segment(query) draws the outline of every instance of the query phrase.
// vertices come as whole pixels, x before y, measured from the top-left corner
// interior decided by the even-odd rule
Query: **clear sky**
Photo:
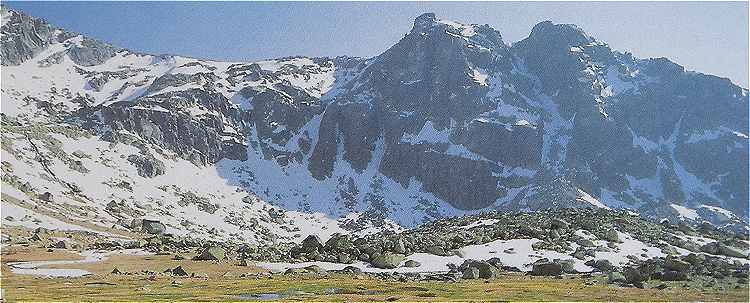
[[[557,23],[574,23],[599,40],[609,43],[614,49],[631,52],[638,57],[667,57],[689,69],[729,78],[744,87],[748,88],[748,2],[502,2],[307,2],[303,3],[257,2],[54,2],[2,2],[6,5],[46,19],[56,25],[138,51],[157,54],[166,53],[223,60],[252,60],[294,55],[323,56],[347,55],[368,57],[378,55],[396,42],[411,29],[413,18],[424,12],[435,12],[439,18],[490,25],[501,32],[506,43],[513,43],[525,38],[536,23],[547,19]]]

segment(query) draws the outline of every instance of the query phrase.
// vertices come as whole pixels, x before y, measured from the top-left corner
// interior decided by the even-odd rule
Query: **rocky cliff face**
[[[533,183],[546,183],[550,174],[571,179],[572,185],[615,207],[637,208],[672,201],[682,201],[688,204],[711,200],[742,214],[746,211],[747,169],[739,163],[745,162],[747,118],[742,108],[747,106],[747,91],[717,77],[688,72],[666,59],[638,59],[629,54],[617,52],[586,34],[577,26],[543,22],[534,27],[529,37],[509,47],[504,44],[499,33],[485,26],[466,25],[438,20],[431,13],[417,17],[413,30],[385,53],[375,58],[359,77],[351,81],[349,93],[337,96],[337,101],[326,109],[318,143],[309,168],[317,178],[329,177],[335,162],[335,132],[343,143],[343,159],[349,161],[354,169],[363,169],[374,151],[377,138],[383,138],[383,154],[379,167],[383,174],[406,187],[412,177],[422,183],[423,188],[460,209],[475,209],[503,205],[522,208]],[[698,158],[716,161],[727,178],[697,167]],[[737,195],[720,197],[711,184],[729,186]]]
[[[501,176],[514,168],[535,169],[539,168],[542,137],[540,127],[510,116],[502,116],[496,111],[501,104],[495,95],[503,92],[488,74],[494,72],[509,72],[513,67],[511,54],[498,32],[486,26],[473,26],[437,20],[433,14],[426,14],[417,18],[413,29],[402,40],[371,62],[358,77],[347,83],[348,91],[338,95],[326,111],[322,119],[318,143],[311,159],[310,168],[316,178],[329,177],[336,163],[336,143],[341,141],[343,160],[349,162],[354,170],[362,170],[370,163],[374,153],[382,153],[377,168],[384,175],[406,188],[412,179],[422,183],[423,189],[459,209],[470,210],[493,206],[497,199],[505,197]],[[382,144],[376,147],[377,140],[382,140]]]
[[[2,65],[17,65],[24,61],[33,57],[50,44],[57,40],[54,33],[54,28],[45,22],[27,15],[7,10],[4,7],[2,12],[3,24],[3,36],[0,40],[2,47]]]
[[[697,158],[715,162],[731,180],[746,180],[748,170],[734,165],[743,162],[747,151],[747,137],[744,133],[748,126],[747,114],[741,108],[747,107],[747,90],[738,87],[726,79],[685,71],[682,67],[663,58],[642,60],[617,52],[587,36],[573,25],[555,25],[545,21],[534,28],[530,37],[514,45],[530,70],[539,76],[541,90],[556,102],[563,118],[572,121],[571,133],[563,165],[567,169],[575,171],[574,182],[589,192],[606,200],[622,202],[628,205],[652,204],[656,201],[725,201],[724,206],[745,214],[747,187],[720,177],[709,169],[701,169],[694,165]],[[718,188],[711,185],[720,183],[732,187],[737,196],[720,198]],[[720,141],[728,144],[719,149],[716,144]],[[644,184],[647,179],[652,185]],[[648,187],[659,189],[649,191]]]
[[[18,65],[25,61],[33,58],[53,43],[67,42],[70,46],[65,52],[57,53],[50,57],[46,64],[51,64],[58,60],[62,55],[66,54],[76,63],[83,66],[91,66],[100,64],[112,57],[119,49],[103,42],[85,37],[78,39],[69,40],[69,38],[79,35],[54,27],[43,20],[3,8],[3,36],[0,41],[2,56],[2,65]]]
[[[145,158],[168,163],[157,173],[138,171],[151,177],[163,174],[171,161],[186,160],[199,167],[214,168],[227,184],[251,193],[278,207],[343,218],[355,213],[361,221],[392,219],[407,226],[436,218],[493,209],[521,210],[566,207],[627,208],[655,216],[685,217],[673,211],[656,211],[673,205],[699,209],[724,208],[746,218],[748,195],[748,91],[718,77],[687,71],[667,59],[641,59],[609,48],[576,26],[543,22],[533,28],[529,37],[510,46],[504,42],[499,32],[486,25],[470,25],[437,19],[433,13],[418,16],[411,31],[384,53],[372,58],[288,58],[250,63],[219,62],[179,57],[138,54],[56,28],[19,12],[3,11],[2,47],[4,115],[22,124],[56,121],[90,131],[105,142],[136,145]],[[688,220],[716,218],[715,211]]]

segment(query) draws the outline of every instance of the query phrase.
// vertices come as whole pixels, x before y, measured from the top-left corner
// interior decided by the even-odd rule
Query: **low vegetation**
[[[720,279],[700,279],[678,282],[649,281],[642,288],[622,287],[607,283],[605,275],[576,274],[553,277],[536,277],[518,273],[503,274],[493,279],[462,280],[458,282],[426,281],[396,281],[361,275],[351,275],[328,273],[303,275],[273,274],[252,265],[244,266],[228,261],[194,261],[189,259],[175,260],[169,255],[135,256],[114,256],[100,262],[57,265],[51,268],[76,268],[91,271],[91,275],[78,278],[46,278],[11,273],[8,262],[47,260],[77,260],[81,257],[70,251],[59,249],[48,251],[41,248],[15,246],[2,251],[2,290],[7,301],[55,301],[78,300],[105,301],[181,301],[297,300],[308,301],[465,301],[469,300],[492,301],[716,301],[748,301],[748,285],[732,278]],[[189,275],[182,277],[164,271],[181,265]],[[121,274],[112,274],[116,267]]]

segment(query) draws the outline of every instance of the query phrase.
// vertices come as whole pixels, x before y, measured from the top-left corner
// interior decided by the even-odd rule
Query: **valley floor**
[[[398,282],[366,276],[354,276],[339,274],[320,274],[298,275],[272,274],[254,265],[240,266],[235,262],[173,260],[171,255],[112,255],[99,261],[87,262],[77,253],[63,249],[48,249],[19,246],[5,246],[2,253],[2,297],[8,301],[79,301],[209,301],[279,300],[334,301],[591,301],[748,301],[748,286],[730,278],[719,280],[695,280],[684,282],[668,282],[654,281],[646,284],[643,289],[607,284],[604,275],[567,275],[560,277],[534,277],[522,274],[506,274],[491,280],[463,280],[459,282],[419,281]],[[66,260],[75,262],[46,265],[38,268],[84,270],[92,274],[79,277],[64,277],[52,278],[13,273],[8,265],[17,262],[42,261],[47,260]],[[178,277],[162,272],[178,266],[194,276]],[[112,274],[114,267],[126,274]]]

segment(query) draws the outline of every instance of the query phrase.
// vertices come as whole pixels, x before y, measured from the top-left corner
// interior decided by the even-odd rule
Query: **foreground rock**
[[[149,220],[146,219],[142,220],[142,225],[143,231],[148,233],[151,234],[162,234],[166,232],[166,226],[160,222],[155,220]]]
[[[543,262],[539,263],[534,263],[530,275],[541,276],[555,276],[563,274],[563,268],[561,264],[552,262]]]
[[[215,246],[210,246],[212,247],[205,248],[199,255],[194,258],[196,260],[223,260],[225,256],[225,251],[223,248]]]
[[[390,269],[397,268],[402,260],[404,260],[405,256],[400,254],[385,253],[387,254],[376,255],[378,256],[374,257],[371,263],[374,267],[384,269]]]
[[[458,267],[458,270],[463,273],[463,279],[475,279],[479,278],[484,279],[492,279],[498,276],[501,271],[502,263],[496,261],[492,263],[488,261],[466,260]]]

